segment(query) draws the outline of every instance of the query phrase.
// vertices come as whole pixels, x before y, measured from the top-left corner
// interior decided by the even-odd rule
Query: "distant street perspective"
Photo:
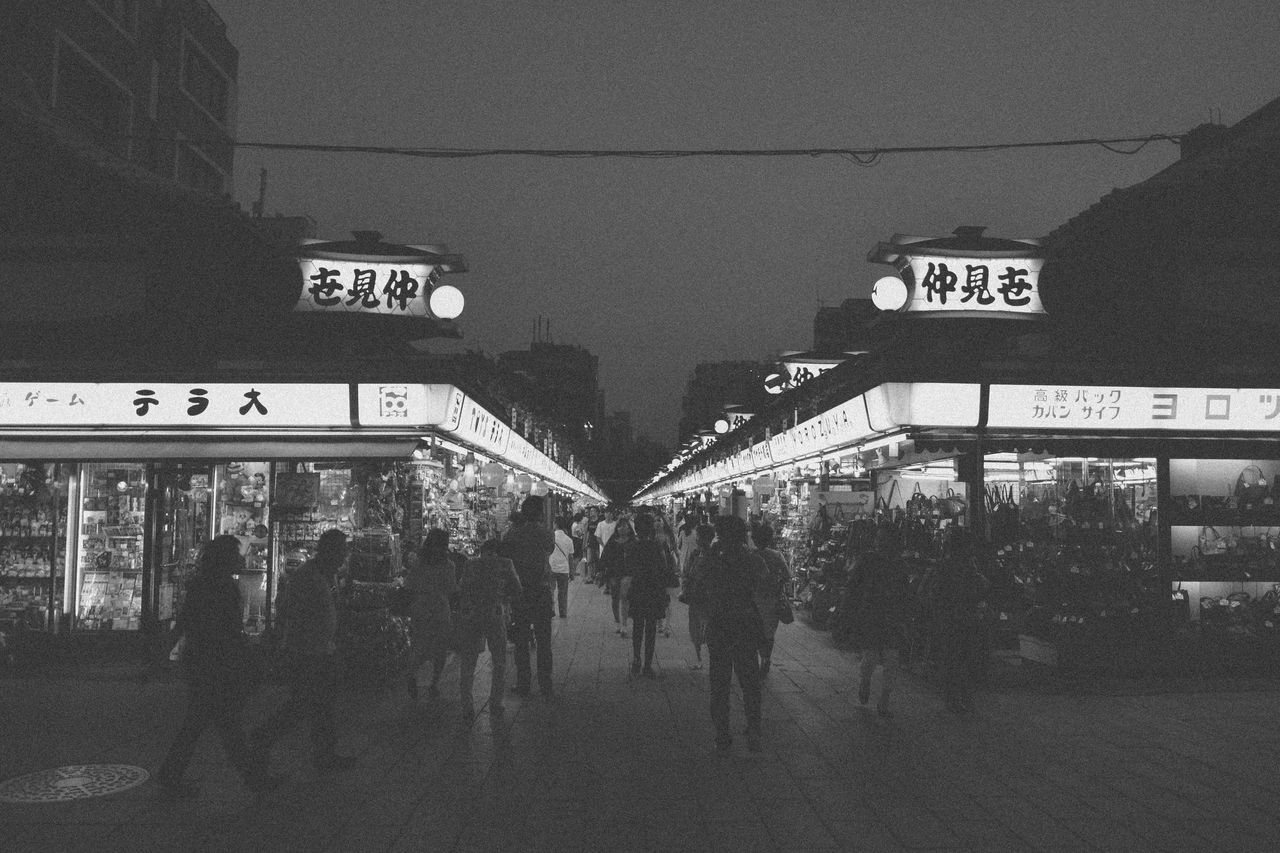
[[[110,851],[1261,851],[1280,850],[1280,96],[1273,71],[1280,26],[1273,0],[1138,4],[822,2],[532,3],[294,0],[13,0],[0,11],[0,851]]]

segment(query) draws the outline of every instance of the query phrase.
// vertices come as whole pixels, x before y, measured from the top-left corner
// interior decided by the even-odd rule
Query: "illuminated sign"
[[[1044,262],[1042,258],[974,258],[928,255],[908,257],[910,294],[903,311],[913,313],[1017,314],[1040,315],[1045,313],[1038,288],[1039,274]]]
[[[873,303],[882,310],[924,315],[983,318],[1029,317],[1045,314],[1039,291],[1039,275],[1044,262],[1039,240],[986,237],[982,226],[960,226],[948,237],[921,237],[894,235],[889,242],[877,244],[868,255],[869,262],[892,265],[902,278],[899,282],[890,276],[879,279],[873,290]]]
[[[432,265],[400,259],[387,260],[374,257],[354,259],[341,259],[301,257],[299,261],[303,279],[301,292],[294,310],[298,312],[332,312],[365,313],[425,318],[431,316],[427,301],[438,275]]]
[[[0,383],[0,427],[185,427],[190,428],[219,427],[255,428],[260,427],[351,426],[349,386],[345,384],[177,383],[138,382],[130,383],[77,383],[55,382]]]
[[[988,426],[1004,428],[1107,430],[1168,430],[1280,432],[1280,389],[1227,389],[1065,385],[991,385]]]
[[[782,356],[775,371],[765,377],[765,390],[771,394],[779,394],[797,387],[827,372],[845,361],[846,356],[834,357],[815,356],[802,353],[789,353]],[[855,355],[861,353],[849,353]]]
[[[431,385],[415,384],[378,383],[358,385],[358,403],[359,421],[362,426],[391,427],[436,426],[448,430],[455,429],[460,420],[465,395],[453,385],[435,384]]]

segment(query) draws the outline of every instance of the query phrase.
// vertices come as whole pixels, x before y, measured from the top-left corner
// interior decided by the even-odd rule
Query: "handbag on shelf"
[[[1229,550],[1229,541],[1218,532],[1215,527],[1206,526],[1201,528],[1198,538],[1198,545],[1200,553],[1203,557],[1218,556],[1226,555]]]
[[[1264,502],[1270,495],[1270,488],[1268,482],[1259,466],[1250,464],[1241,471],[1236,480],[1231,494],[1236,500],[1238,509],[1243,512],[1252,512],[1264,506]]]

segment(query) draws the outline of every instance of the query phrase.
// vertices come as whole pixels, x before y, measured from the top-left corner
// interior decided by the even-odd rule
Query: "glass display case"
[[[138,630],[142,625],[144,532],[147,489],[146,465],[139,463],[86,463],[81,467],[79,542],[77,626],[87,630]]]
[[[8,463],[0,466],[0,621],[29,630],[45,630],[53,624],[51,614],[60,612],[64,590],[67,466],[50,463]]]

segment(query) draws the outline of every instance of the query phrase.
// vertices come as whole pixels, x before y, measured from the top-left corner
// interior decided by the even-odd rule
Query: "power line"
[[[295,151],[321,153],[370,154],[437,159],[457,159],[487,157],[518,156],[567,159],[609,158],[664,159],[706,157],[811,157],[838,156],[864,167],[875,166],[885,155],[929,153],[978,153],[1023,149],[1098,146],[1110,152],[1125,155],[1136,154],[1152,142],[1162,141],[1179,144],[1184,134],[1152,134],[1143,136],[961,145],[903,146],[851,148],[803,148],[751,149],[723,148],[691,149],[603,149],[410,147],[212,140],[200,143],[190,139],[171,139],[158,141],[274,151]],[[1116,148],[1117,145],[1133,145],[1131,149]]]

